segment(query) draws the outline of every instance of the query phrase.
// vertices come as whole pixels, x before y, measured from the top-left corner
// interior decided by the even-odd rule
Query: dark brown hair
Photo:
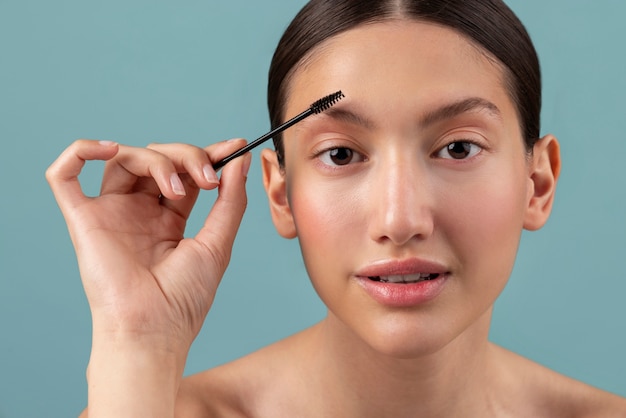
[[[508,6],[500,0],[311,0],[301,10],[286,29],[275,51],[269,71],[268,84],[268,105],[272,129],[284,122],[284,109],[291,77],[301,63],[319,44],[333,36],[362,24],[395,19],[411,19],[439,24],[459,32],[502,64],[504,69],[505,85],[513,102],[516,106],[527,151],[531,153],[540,131],[541,89],[541,78],[538,57],[532,42],[524,26]],[[283,164],[282,136],[278,135],[273,139],[279,160]]]

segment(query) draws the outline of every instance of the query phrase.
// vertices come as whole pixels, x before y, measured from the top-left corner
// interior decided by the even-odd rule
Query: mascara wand
[[[322,113],[331,107],[338,101],[345,97],[341,91],[337,92],[322,98],[313,103],[308,109],[291,119],[274,129],[214,164],[213,169],[217,171],[232,160],[246,153],[274,136],[306,118],[314,114]]]

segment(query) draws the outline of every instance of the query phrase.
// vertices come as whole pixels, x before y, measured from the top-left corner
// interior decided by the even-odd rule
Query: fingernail
[[[177,173],[173,173],[170,177],[170,180],[171,186],[175,194],[181,196],[185,196],[186,194],[182,181],[178,175]]]
[[[203,173],[205,178],[209,183],[218,184],[219,184],[219,180],[216,173],[215,172],[211,166],[211,165],[208,164],[203,167]]]
[[[244,160],[242,166],[242,172],[243,176],[247,178],[251,163],[251,155],[249,152],[244,158]]]
[[[117,145],[117,143],[113,141],[106,140],[102,140],[98,142],[100,145],[108,147]]]

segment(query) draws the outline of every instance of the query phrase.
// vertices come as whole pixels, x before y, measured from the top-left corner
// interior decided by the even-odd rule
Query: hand
[[[199,331],[213,300],[217,287],[229,261],[234,239],[246,206],[245,181],[250,161],[250,154],[237,159],[225,166],[219,182],[211,164],[246,144],[242,139],[212,145],[204,149],[182,144],[152,145],[146,148],[135,148],[108,142],[79,140],[66,149],[47,171],[46,176],[66,220],[77,255],[82,280],[92,312],[94,328],[94,346],[97,338],[132,338],[186,355],[191,343]],[[200,189],[213,189],[219,187],[219,195],[203,227],[194,238],[184,238],[185,225]],[[100,197],[86,197],[81,190],[78,175],[87,160],[106,160]]]

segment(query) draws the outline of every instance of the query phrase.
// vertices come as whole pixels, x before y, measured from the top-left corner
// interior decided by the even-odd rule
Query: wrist
[[[108,349],[115,347],[119,349],[146,350],[163,354],[173,354],[178,356],[184,361],[195,336],[185,330],[178,324],[172,325],[172,321],[162,320],[147,321],[143,318],[128,319],[126,316],[122,319],[117,318],[116,315],[97,315],[93,313],[92,318],[93,323],[92,340],[92,348],[104,347]]]
[[[173,416],[175,400],[183,374],[187,352],[182,353],[178,351],[165,348],[160,344],[149,345],[147,341],[140,339],[127,339],[118,337],[110,339],[95,339],[87,372],[89,417],[104,416],[129,417],[143,416],[166,417]]]

